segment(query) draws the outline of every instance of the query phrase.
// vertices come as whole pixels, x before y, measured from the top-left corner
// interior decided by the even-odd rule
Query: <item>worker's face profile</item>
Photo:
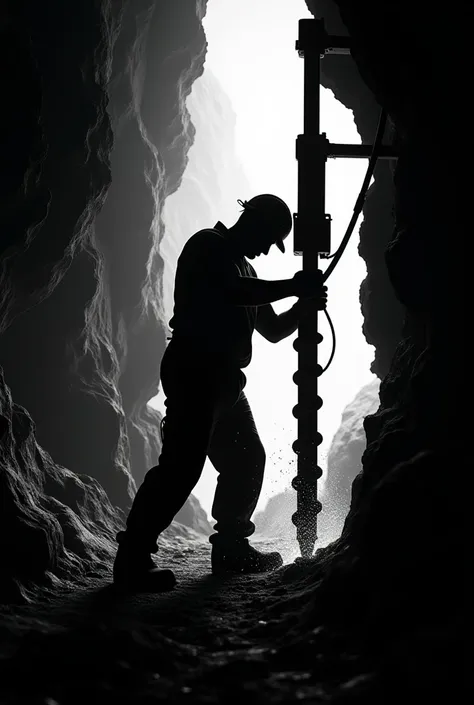
[[[274,243],[274,238],[270,237],[269,233],[261,230],[252,230],[249,231],[244,244],[244,252],[245,256],[252,259],[263,254],[268,254],[270,248]]]
[[[244,255],[251,259],[264,254],[265,256],[280,237],[276,231],[266,223],[264,224],[259,220],[248,225],[246,229],[244,241]]]

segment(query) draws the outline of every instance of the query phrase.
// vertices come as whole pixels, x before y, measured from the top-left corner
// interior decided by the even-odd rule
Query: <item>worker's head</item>
[[[278,197],[270,194],[263,194],[254,197],[247,201],[237,200],[243,209],[237,224],[239,232],[239,242],[246,257],[253,258],[262,254],[267,254],[271,246],[276,244],[281,251],[285,251],[283,240],[289,235],[292,227],[292,218],[290,210],[284,201]]]

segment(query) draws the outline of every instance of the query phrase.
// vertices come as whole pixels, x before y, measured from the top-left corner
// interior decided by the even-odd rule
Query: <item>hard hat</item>
[[[287,237],[292,228],[292,218],[290,210],[284,201],[280,198],[271,194],[262,194],[252,198],[248,201],[243,201],[238,198],[238,203],[247,211],[252,211],[270,227],[277,237],[275,243],[281,252],[285,252],[285,248],[283,240]]]

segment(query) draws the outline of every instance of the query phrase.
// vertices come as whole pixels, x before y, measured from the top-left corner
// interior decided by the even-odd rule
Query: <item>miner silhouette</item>
[[[280,553],[260,553],[247,542],[255,529],[251,519],[260,494],[264,472],[265,454],[244,390],[246,379],[242,370],[250,363],[254,328],[270,342],[277,342],[296,331],[300,307],[299,301],[286,312],[277,315],[270,303],[287,297],[316,298],[319,309],[326,305],[326,291],[321,274],[298,272],[291,280],[261,281],[248,260],[267,253],[274,244],[284,253],[284,240],[291,231],[292,217],[287,205],[275,195],[263,194],[244,202],[238,201],[243,210],[236,223],[228,229],[220,221],[212,228],[200,230],[187,241],[178,260],[174,294],[175,304],[170,326],[173,332],[161,363],[161,378],[166,404],[162,450],[158,465],[149,470],[135,497],[127,522],[127,529],[117,535],[119,546],[114,566],[114,582],[120,586],[137,590],[163,590],[174,586],[175,579],[171,570],[157,570],[151,554],[157,552],[157,538],[170,524],[198,482],[207,456],[219,474],[212,511],[215,532],[212,536],[212,573],[237,572],[243,573],[271,571],[283,565]]]

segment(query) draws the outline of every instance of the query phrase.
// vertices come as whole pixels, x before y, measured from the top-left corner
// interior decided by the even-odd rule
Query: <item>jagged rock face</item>
[[[27,600],[37,582],[52,587],[57,581],[86,574],[90,577],[102,573],[104,564],[110,562],[113,550],[112,542],[120,517],[113,508],[99,483],[87,475],[78,475],[53,463],[50,457],[36,444],[33,421],[27,411],[13,402],[2,375],[0,379],[0,448],[2,463],[0,478],[0,492],[2,499],[2,511],[0,515],[0,548],[2,559],[2,568],[0,580],[0,602],[17,603]]]
[[[94,502],[110,514],[105,530],[118,522],[97,479],[114,505],[127,508],[135,485],[130,469],[139,480],[158,457],[160,415],[146,405],[156,392],[165,336],[160,314],[160,277],[163,265],[157,250],[163,231],[161,213],[166,196],[178,187],[194,133],[184,103],[194,80],[202,71],[206,44],[201,22],[206,1],[176,3],[135,0],[129,3],[83,2],[66,10],[53,0],[45,5],[29,2],[14,7],[2,43],[8,57],[15,56],[15,72],[9,72],[9,137],[3,152],[4,167],[10,178],[3,191],[8,207],[2,212],[3,222],[0,328],[2,332],[0,359],[7,380],[0,385],[3,400],[8,400],[10,387],[16,405],[2,401],[3,427],[28,428],[29,456],[19,463],[22,447],[17,435],[5,434],[7,459],[1,477],[10,514],[3,514],[1,530],[5,542],[15,538],[15,551],[1,576],[5,580],[37,578],[60,561],[64,551],[59,525],[63,524],[64,540],[78,556],[86,552],[84,522],[96,520],[76,509],[77,494],[96,495]],[[21,526],[15,534],[8,525],[15,521]],[[32,417],[41,451],[35,443]],[[8,454],[18,457],[16,466]],[[57,500],[57,484],[63,487]]]
[[[66,273],[76,251],[87,243],[92,221],[105,196],[110,180],[108,157],[112,136],[107,111],[106,75],[111,46],[106,35],[104,7],[87,0],[74,8],[66,8],[53,1],[41,7],[33,2],[11,5],[2,25],[2,46],[6,64],[15,56],[15,71],[8,71],[5,88],[9,109],[4,115],[7,120],[2,155],[4,170],[2,222],[2,256],[0,330],[4,329],[12,319],[49,295]],[[83,34],[76,30],[82,26],[88,26],[88,32]]]
[[[361,76],[379,102],[390,112],[400,153],[394,177],[396,191],[394,228],[385,256],[388,277],[399,302],[405,309],[405,325],[387,374],[381,384],[379,410],[365,419],[367,447],[363,457],[363,468],[353,485],[351,507],[341,539],[318,556],[328,569],[318,596],[318,608],[327,620],[329,605],[339,610],[338,619],[361,619],[382,638],[430,624],[437,630],[454,617],[446,606],[455,598],[458,582],[439,575],[439,555],[456,551],[462,524],[453,496],[446,497],[446,467],[463,467],[467,461],[466,443],[461,431],[463,341],[459,334],[458,298],[463,286],[462,270],[455,261],[446,262],[443,247],[457,200],[449,174],[456,173],[458,156],[444,148],[438,140],[454,127],[455,113],[450,103],[440,101],[439,92],[443,77],[455,76],[460,56],[441,55],[435,37],[447,35],[446,16],[421,10],[418,4],[365,2],[355,3],[338,0],[336,4],[354,43],[353,54]],[[340,611],[341,597],[349,592],[358,605],[357,616],[350,608]],[[313,2],[318,14],[331,6],[326,2]],[[463,16],[460,7],[450,8],[450,18]],[[392,315],[388,303],[385,316]]]
[[[328,470],[323,492],[324,506],[324,513],[322,517],[326,525],[327,534],[332,534],[333,540],[339,536],[346,516],[349,510],[351,494],[351,487],[355,477],[362,469],[362,456],[366,447],[366,439],[363,424],[365,418],[377,410],[379,403],[379,382],[376,380],[363,387],[343,412],[340,426],[332,440],[328,455]]]
[[[109,308],[111,340],[117,353],[120,369],[119,387],[127,424],[131,464],[134,477],[140,482],[150,466],[156,464],[160,448],[158,429],[160,416],[146,404],[158,392],[159,366],[165,348],[166,334],[162,308],[162,284],[163,262],[159,252],[159,244],[165,234],[162,218],[162,211],[166,197],[173,193],[180,183],[187,161],[187,153],[193,141],[194,131],[185,103],[195,79],[202,74],[206,43],[201,21],[206,2],[152,2],[139,9],[134,2],[128,4],[122,19],[123,30],[115,45],[110,91],[110,109],[114,134],[114,147],[111,153],[112,181],[104,206],[96,220],[96,238],[108,268],[106,301]],[[135,28],[136,18],[143,11],[141,23]]]
[[[130,472],[140,481],[148,468],[157,462],[160,446],[158,429],[160,416],[145,404],[156,393],[165,335],[160,317],[160,278],[162,263],[156,249],[163,232],[160,214],[166,197],[176,189],[183,172],[193,133],[184,102],[195,78],[202,72],[206,43],[200,20],[205,4],[183,3],[183,11],[176,12],[176,4],[139,0],[123,5],[101,6],[83,2],[68,19],[51,6],[52,27],[32,5],[26,19],[38,41],[31,44],[31,65],[25,60],[25,76],[16,78],[25,87],[36,63],[36,92],[32,91],[31,101],[37,100],[39,124],[17,143],[29,145],[30,172],[27,186],[20,189],[18,179],[10,217],[12,224],[20,211],[10,249],[4,255],[4,324],[20,311],[27,311],[13,322],[2,337],[0,361],[16,402],[28,409],[36,422],[38,441],[58,463],[78,473],[87,473],[100,481],[114,504],[128,506],[134,485]],[[43,219],[36,228],[33,217],[22,230],[26,207],[31,199]],[[74,28],[82,24],[98,28],[80,40]],[[60,47],[64,60],[53,65],[55,53]],[[48,90],[38,94],[40,81],[48,85]],[[11,154],[11,162],[18,162],[18,154]],[[30,306],[49,294],[39,306]]]
[[[197,498],[191,495],[186,503],[175,517],[175,521],[204,535],[210,535],[212,532],[212,527],[208,520],[207,515],[201,506]]]
[[[360,229],[359,253],[367,265],[367,275],[362,283],[360,293],[361,307],[364,318],[363,332],[368,343],[375,346],[375,355],[371,370],[381,379],[386,375],[402,330],[404,310],[396,297],[385,266],[384,255],[387,244],[392,238],[394,223],[393,213],[394,201],[393,170],[389,163],[380,161],[374,172],[374,182],[369,189],[363,209],[364,219]],[[321,84],[332,90],[338,100],[353,111],[355,122],[363,143],[370,144],[374,141],[380,110],[370,86],[363,81],[356,62],[349,56],[328,56],[321,63]],[[334,35],[347,35],[348,31],[341,19],[337,4],[332,0],[307,0],[308,7],[317,18],[324,18],[327,33]],[[394,138],[392,127],[387,129],[386,144]]]
[[[291,519],[292,515],[297,509],[297,503],[296,492],[291,488],[270,497],[264,509],[257,513],[254,520],[257,532],[269,537],[273,537],[286,538],[292,531],[292,523]]]

